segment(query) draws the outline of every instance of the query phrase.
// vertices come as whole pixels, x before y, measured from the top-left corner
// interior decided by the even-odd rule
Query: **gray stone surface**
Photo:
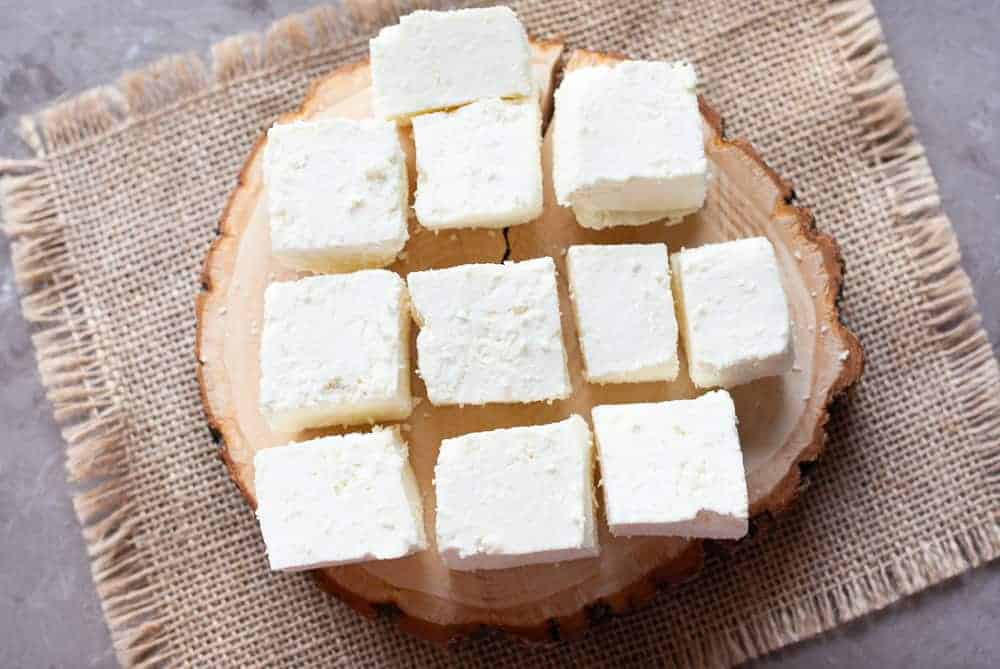
[[[63,469],[63,446],[38,379],[26,325],[17,304],[7,245],[0,242],[0,667],[111,667],[116,663],[92,584]],[[938,3],[921,0],[883,0],[877,5],[918,126],[940,184],[945,207],[954,222],[994,348],[1000,340],[1000,132],[995,123],[1000,114],[1000,2],[964,0]],[[120,72],[173,52],[200,49],[231,33],[262,28],[275,18],[307,6],[308,2],[256,0],[171,0],[0,0],[0,156],[27,156],[14,132],[17,117],[53,99],[111,80]],[[766,667],[877,666],[885,668],[1000,666],[1000,570],[993,564],[832,633],[781,652],[757,663]]]

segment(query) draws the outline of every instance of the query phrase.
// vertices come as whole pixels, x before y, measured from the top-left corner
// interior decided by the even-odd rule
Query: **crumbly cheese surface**
[[[400,276],[386,270],[367,270],[349,274],[311,277],[292,282],[274,283],[266,288],[261,350],[260,408],[274,430],[289,431],[335,424],[351,424],[406,418],[412,409],[409,382],[409,318],[406,288]]]
[[[728,392],[721,390],[708,393],[696,399],[656,403],[604,405],[593,408],[592,415],[599,456],[606,517],[612,533],[616,535],[661,535],[718,538],[739,538],[747,533],[748,497],[734,405]]]
[[[597,556],[599,549],[594,520],[591,435],[585,420],[575,415],[559,423],[474,433],[442,441],[435,470],[435,484],[437,499],[436,533],[438,549],[446,565],[459,570],[495,569]]]
[[[672,380],[677,376],[679,365],[677,351],[678,332],[671,291],[667,248],[665,244],[622,244],[618,245],[580,245],[569,247],[567,254],[567,273],[587,381],[598,383],[615,383]]]
[[[415,209],[418,220],[423,226],[432,229],[467,227],[497,228],[528,222],[542,213],[541,128],[540,110],[536,101],[513,102],[494,98],[473,103],[450,112],[441,112],[419,116],[412,119],[418,175]]]
[[[773,246],[765,237],[755,237],[684,250],[671,256],[674,282],[674,294],[678,302],[682,334],[691,379],[697,387],[732,387],[760,378],[785,373],[791,368],[794,358],[789,311]]]
[[[385,121],[333,119],[318,121],[298,121],[273,126],[269,131],[263,159],[263,171],[268,207],[272,250],[278,260],[292,268],[331,272],[383,266],[392,262],[407,240],[407,206],[408,190],[405,160],[395,125]]]
[[[597,66],[573,70],[567,73],[556,93],[553,157],[553,184],[560,205],[599,211],[618,211],[688,212],[699,209],[704,201],[708,168],[703,145],[703,132],[696,94],[696,76],[693,67],[685,63],[627,61],[613,66]]]
[[[420,113],[453,107],[484,98],[530,97],[534,91],[531,69],[531,51],[526,32],[514,12],[504,6],[442,12],[416,11],[401,18],[399,24],[384,28],[370,42],[372,81],[376,116],[385,119],[403,119]]]
[[[515,263],[462,265],[450,268],[409,273],[408,280],[414,318],[421,328],[417,338],[418,371],[427,388],[428,399],[435,405],[450,405],[529,402],[566,398],[571,391],[561,326],[554,261],[547,257]]]
[[[327,437],[261,450],[254,457],[257,513],[272,570],[301,570],[371,560],[397,558],[426,548],[421,497],[415,477],[408,460],[408,449],[395,428],[366,433]]]

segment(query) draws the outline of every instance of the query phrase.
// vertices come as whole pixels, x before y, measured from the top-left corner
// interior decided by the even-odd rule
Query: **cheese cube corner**
[[[765,377],[783,374],[793,366],[794,356],[789,310],[774,249],[766,237],[755,237],[685,249],[671,256],[675,297],[678,301],[682,335],[690,379],[700,388],[731,387]]]
[[[540,142],[541,117],[538,104],[533,100],[514,102],[494,98],[476,102],[452,111],[418,116],[412,119],[418,177],[418,183],[414,207],[418,221],[425,227],[433,230],[463,227],[499,228],[527,222],[541,215],[543,199]]]
[[[435,405],[478,405],[490,403],[523,403],[567,398],[571,390],[561,325],[555,266],[551,258],[545,257],[521,262],[463,265],[445,269],[411,272],[407,278],[414,318],[420,327],[417,339],[417,365],[431,403]]]
[[[639,225],[663,218],[678,219],[701,208],[706,194],[708,167],[703,144],[703,131],[696,91],[696,75],[691,64],[656,61],[627,61],[613,65],[581,68],[567,72],[555,95],[555,116],[553,136],[553,183],[558,202],[575,210],[582,226],[607,227],[614,225]],[[645,212],[642,216],[621,212]]]
[[[409,365],[409,314],[406,287],[399,275],[387,270],[367,270],[349,274],[320,276],[269,285],[265,292],[264,323],[261,339],[260,409],[273,429],[286,432],[330,425],[347,425],[406,418],[411,412]]]
[[[321,438],[257,451],[254,458],[257,513],[271,569],[292,571],[374,560],[398,558],[426,548],[421,496],[408,456],[408,450],[397,429],[393,428],[362,434],[355,433]]]
[[[534,92],[531,65],[531,48],[524,28],[513,11],[506,7],[461,9],[454,11],[416,11],[401,18],[399,24],[384,28],[370,42],[371,66],[375,114],[382,119],[406,120],[417,114],[454,107],[484,98],[507,98],[530,97]]]
[[[630,383],[673,380],[678,374],[678,333],[671,290],[667,248],[665,244],[621,244],[617,245],[576,245],[569,248],[566,256],[568,280],[586,379],[593,383]]]
[[[438,550],[448,568],[459,570],[497,569],[594,557],[600,552],[594,518],[592,437],[586,422],[578,415],[557,423],[473,433],[442,441],[435,470],[435,484],[437,499],[436,532]]]
[[[408,187],[405,160],[395,125],[385,121],[332,119],[319,121],[298,121],[272,126],[268,133],[262,167],[266,194],[272,251],[276,259],[288,267],[321,272],[344,272],[362,268],[381,267],[393,262],[407,240]]]
[[[637,404],[602,405],[593,408],[592,415],[600,465],[606,517],[612,534],[620,536],[637,535],[655,535],[734,539],[744,536],[748,528],[748,494],[733,402],[727,391],[712,391],[696,399]]]

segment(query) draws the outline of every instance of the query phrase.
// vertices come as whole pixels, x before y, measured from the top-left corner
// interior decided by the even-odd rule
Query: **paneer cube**
[[[520,98],[533,96],[534,90],[531,67],[531,48],[524,28],[513,11],[505,6],[444,11],[416,11],[401,18],[398,24],[384,28],[370,42],[371,66],[375,113],[379,118],[405,121],[416,114],[450,108],[485,98]]]
[[[785,373],[793,366],[794,356],[789,310],[773,246],[765,237],[756,237],[686,249],[671,255],[675,296],[678,301],[682,333],[690,378],[696,386],[703,388],[736,386],[761,378]]]
[[[410,321],[406,288],[400,276],[386,270],[367,270],[349,274],[311,277],[291,282],[273,283],[266,289],[261,350],[260,408],[273,429],[286,432],[330,425],[345,425],[406,418],[411,410],[409,367],[409,333]]]
[[[269,131],[263,159],[263,172],[268,209],[271,244],[274,256],[283,264],[292,268],[325,272],[343,272],[363,268],[381,267],[392,263],[407,241],[408,188],[405,159],[394,124],[382,121],[334,119],[318,121],[299,121],[273,126]]]
[[[557,423],[480,432],[443,440],[435,470],[435,483],[437,499],[437,547],[446,565],[457,570],[497,569],[540,563],[563,561],[597,556],[599,549],[594,519],[592,438],[586,422],[578,415]]]
[[[426,386],[428,398],[435,405],[475,405],[491,403],[522,403],[566,398],[571,391],[561,325],[555,266],[551,258],[545,257],[516,263],[463,265],[450,268],[409,273],[408,280],[414,317],[421,329],[417,338],[418,371]]]
[[[616,535],[660,535],[735,539],[745,535],[748,527],[748,497],[734,404],[727,391],[712,391],[696,399],[655,403],[604,405],[593,407],[592,414],[601,468],[601,484],[605,500],[605,513],[611,532]]]
[[[540,142],[541,117],[536,101],[512,102],[494,98],[473,103],[450,112],[441,112],[414,117],[413,124],[418,180],[415,208],[418,221],[425,227],[434,230],[465,227],[500,228],[527,222],[541,215],[543,199]]]
[[[408,459],[408,449],[397,428],[372,431],[369,435],[356,433],[321,438],[258,451],[254,458],[257,513],[272,570],[301,570],[372,560],[397,558],[424,549],[426,544],[420,491]]]
[[[615,225],[640,225],[665,217],[676,221],[701,207],[705,199],[708,165],[704,150],[702,122],[697,102],[695,70],[689,64],[652,61],[626,61],[617,64],[578,68],[567,73],[555,96],[556,103],[553,142],[553,183],[559,204],[573,207],[581,226],[600,228]]]
[[[671,290],[667,248],[665,244],[621,244],[617,245],[576,245],[569,248],[566,256],[568,277],[586,378],[593,383],[629,383],[673,380],[678,374],[678,333]]]

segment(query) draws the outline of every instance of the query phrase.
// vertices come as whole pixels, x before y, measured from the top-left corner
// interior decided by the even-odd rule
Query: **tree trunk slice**
[[[666,242],[670,250],[739,237],[766,235],[774,243],[794,320],[796,367],[786,375],[759,381],[734,389],[752,514],[781,512],[792,502],[799,488],[799,463],[815,460],[823,447],[828,408],[833,399],[861,375],[863,353],[855,337],[839,322],[837,304],[842,272],[839,250],[832,239],[815,231],[810,213],[791,204],[791,187],[767,167],[747,142],[724,140],[720,117],[702,100],[707,153],[713,172],[705,208],[679,226],[650,225],[593,232],[577,225],[570,210],[556,206],[550,180],[551,131],[544,141],[545,209],[539,220],[507,230],[509,245],[500,231],[472,230],[432,233],[411,222],[405,255],[390,268],[400,273],[459,264],[552,256],[563,278],[565,248],[576,243]],[[401,627],[426,638],[445,640],[486,628],[498,628],[535,640],[569,636],[612,614],[621,613],[652,597],[658,584],[686,578],[701,568],[702,541],[663,537],[613,538],[601,519],[599,558],[494,571],[460,572],[446,570],[433,547],[435,508],[433,471],[440,439],[475,431],[556,421],[576,412],[588,419],[594,404],[690,398],[697,394],[683,372],[676,382],[598,386],[585,383],[566,282],[559,281],[563,329],[574,393],[570,399],[546,404],[434,407],[427,401],[423,382],[413,371],[411,388],[417,404],[403,428],[423,495],[429,550],[405,558],[316,570],[320,584],[365,614],[392,611]],[[254,506],[253,455],[259,449],[346,430],[336,429],[280,434],[271,431],[257,409],[263,293],[267,282],[299,277],[271,260],[260,167],[261,139],[251,152],[221,220],[219,234],[206,259],[198,311],[199,378],[207,417],[232,477],[249,503]],[[339,69],[312,86],[300,110],[281,119],[371,116],[370,77],[367,62]],[[535,70],[545,110],[550,111],[554,76],[562,50],[560,42],[533,42]],[[589,52],[575,52],[567,68],[615,58]],[[411,187],[416,183],[410,129],[403,130]],[[411,339],[412,367],[416,370],[415,331]]]

